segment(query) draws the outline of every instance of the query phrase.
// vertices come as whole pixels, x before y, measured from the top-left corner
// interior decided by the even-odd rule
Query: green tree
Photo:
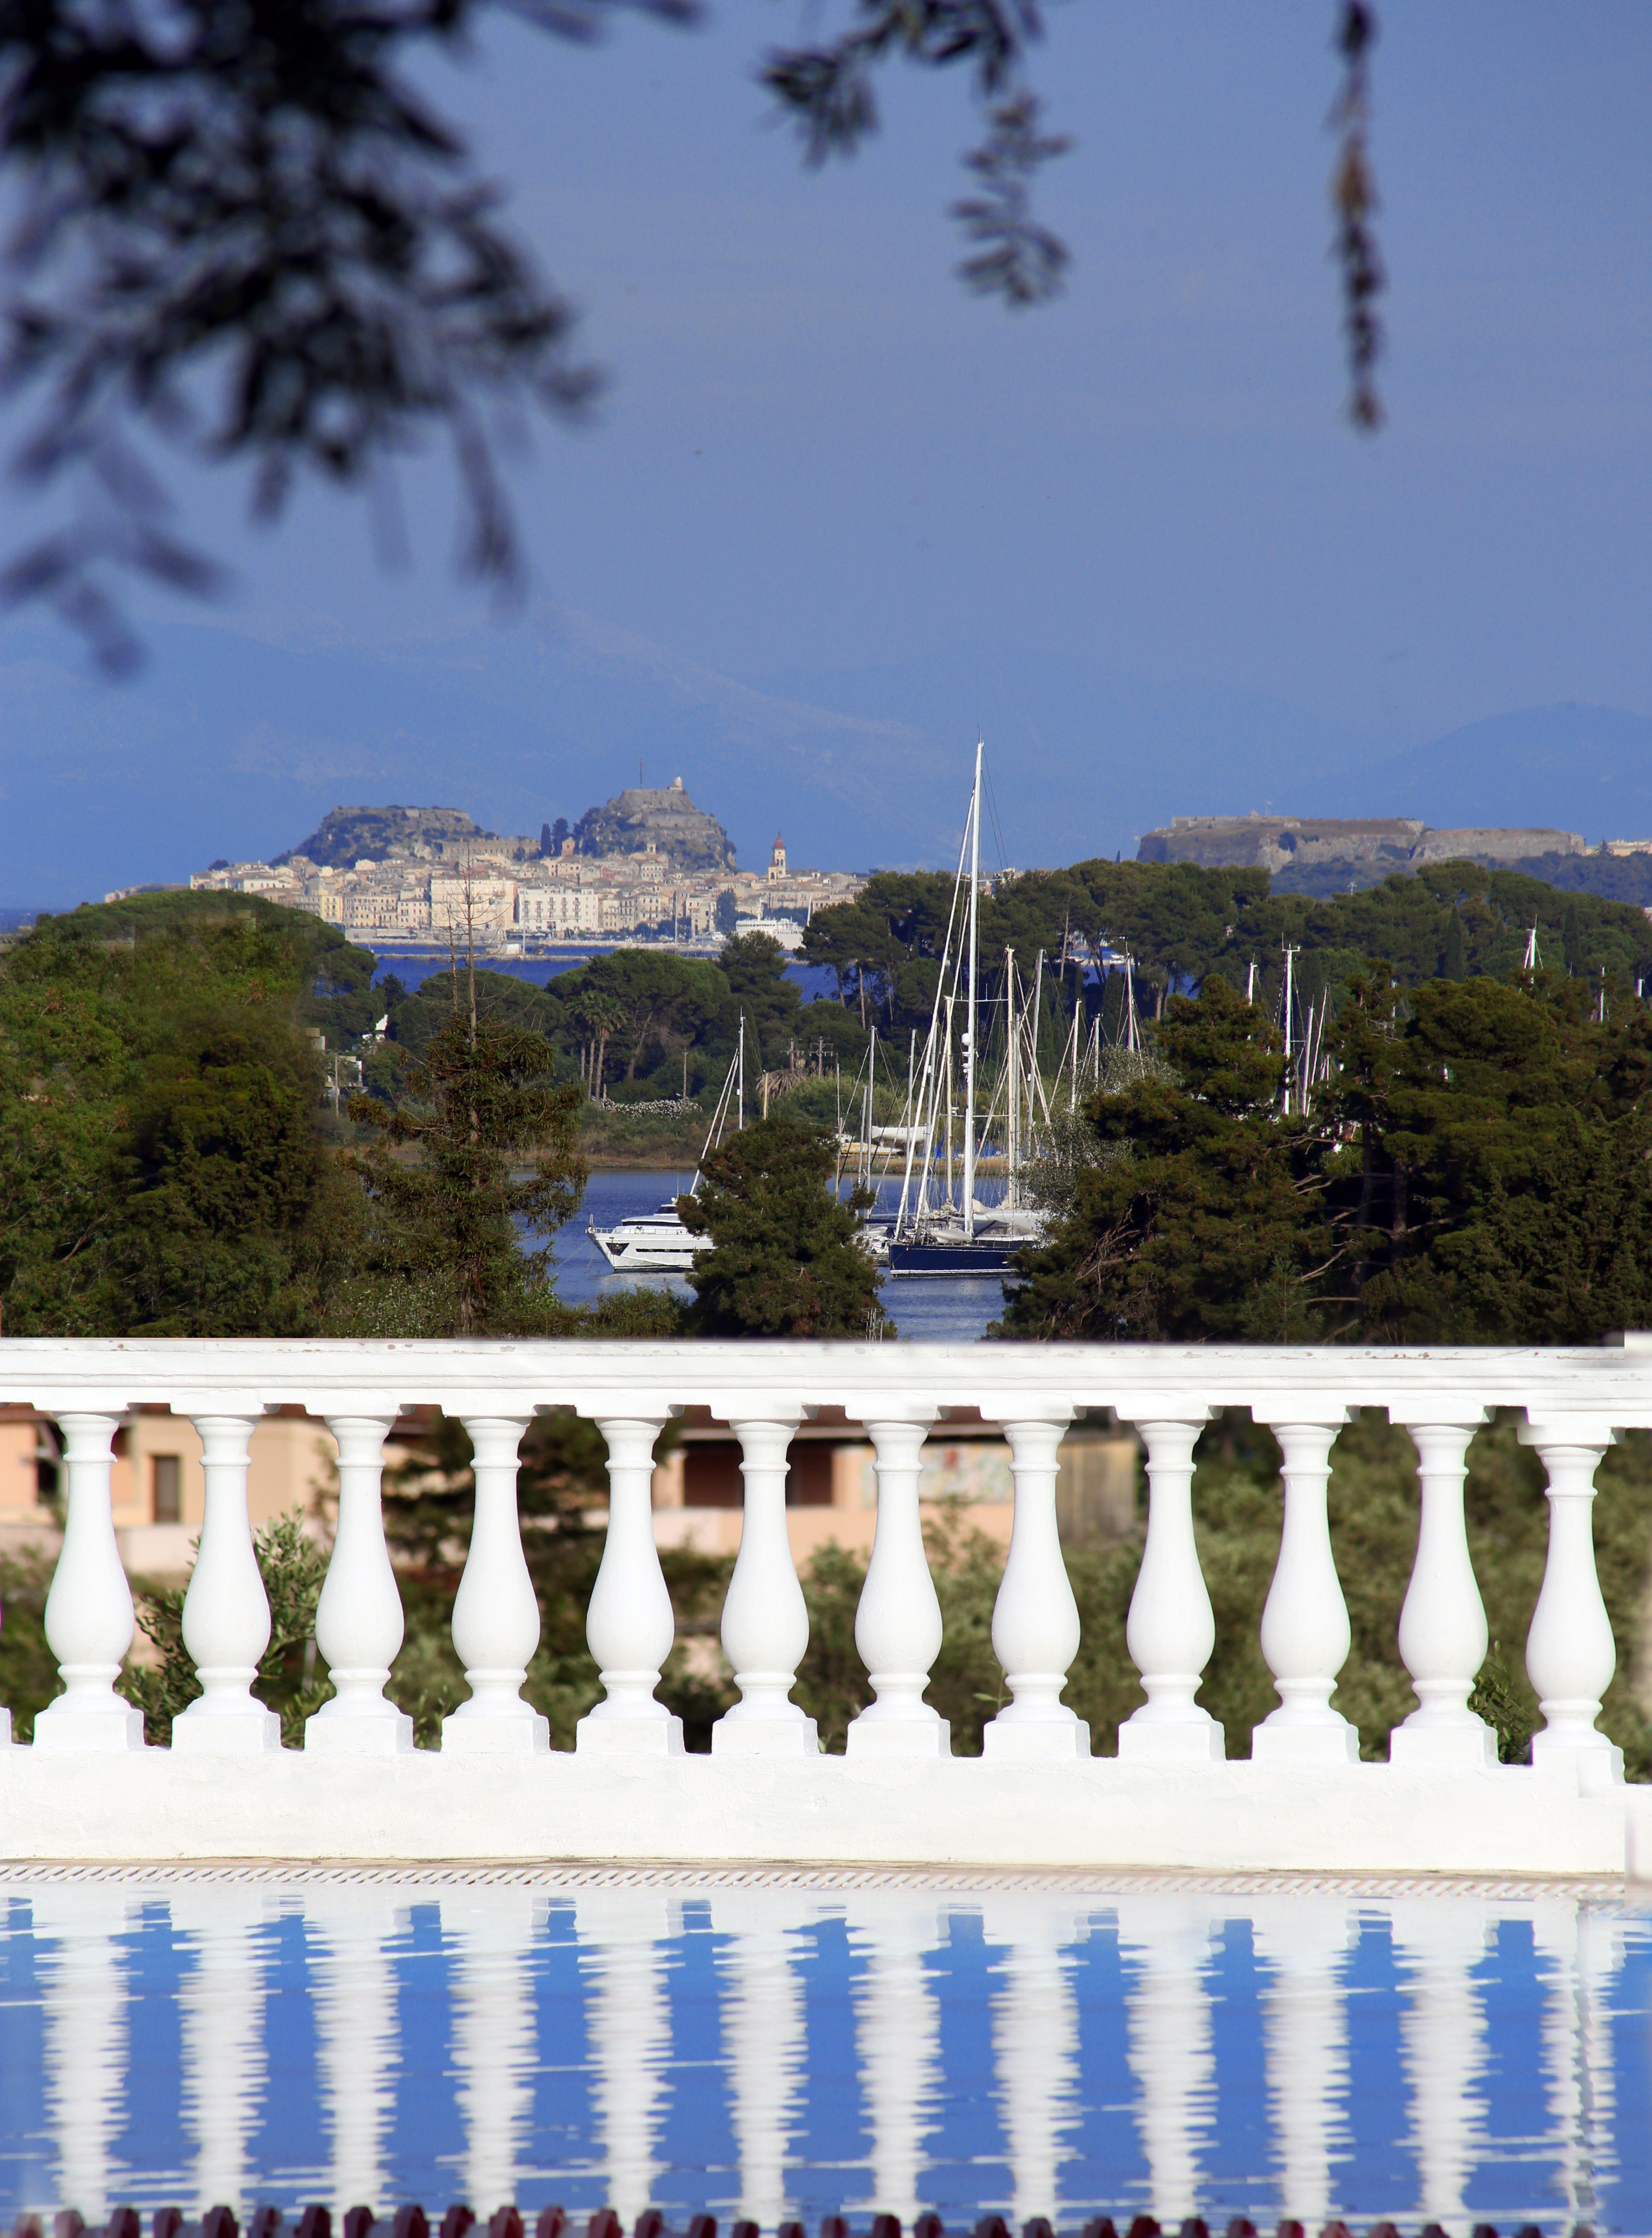
[[[731,992],[734,1013],[746,1020],[749,1052],[767,1070],[780,1066],[787,1045],[798,1036],[801,997],[796,983],[786,973],[786,951],[768,934],[755,931],[726,940],[718,960]]]
[[[791,1119],[784,1111],[746,1128],[705,1158],[699,1192],[678,1199],[679,1211],[691,1232],[710,1236],[713,1248],[699,1256],[689,1279],[697,1297],[690,1319],[697,1334],[722,1336],[861,1337],[886,1334],[891,1326],[880,1303],[881,1272],[858,1242],[856,1214],[871,1202],[860,1190],[841,1202],[832,1191],[836,1157],[829,1134]]]
[[[345,1158],[368,1194],[369,1235],[366,1275],[348,1287],[342,1313],[357,1326],[345,1333],[467,1335],[546,1333],[567,1327],[569,1317],[554,1295],[550,1273],[552,1235],[579,1204],[587,1175],[574,1138],[579,1089],[547,1085],[553,1054],[542,1036],[472,1013],[455,1016],[432,1042],[394,1110],[368,1095],[352,1099],[350,1115],[374,1139]],[[544,1239],[532,1248],[521,1241],[523,1228]]]
[[[1454,906],[1448,919],[1441,952],[1440,977],[1449,981],[1461,981],[1467,974],[1467,948],[1462,917]]]

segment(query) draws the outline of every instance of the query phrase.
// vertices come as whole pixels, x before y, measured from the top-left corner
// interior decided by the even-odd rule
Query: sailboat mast
[[[953,1052],[953,1011],[956,998],[947,997],[946,1003],[945,1090],[945,1200],[949,1213],[954,1203],[954,1151],[953,1143],[955,1092]]]
[[[963,1159],[963,1215],[965,1239],[973,1241],[976,1160],[975,1121],[976,1056],[979,961],[979,905],[980,840],[980,808],[983,742],[978,738],[971,811],[971,878],[968,910],[969,985],[967,1021],[965,1036],[965,1102]]]
[[[1006,1202],[1012,1208],[1016,1205],[1018,1162],[1019,1105],[1018,1053],[1017,1046],[1016,990],[1013,948],[1005,948],[1006,1075],[1006,1154],[1007,1178]]]
[[[738,1104],[737,1131],[744,1129],[744,1068],[745,1023],[743,1010],[740,1016],[737,1052],[738,1083]]]

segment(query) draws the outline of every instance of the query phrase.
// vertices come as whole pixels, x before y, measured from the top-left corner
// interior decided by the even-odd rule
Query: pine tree
[[[355,1333],[472,1335],[557,1333],[574,1318],[556,1300],[550,1274],[552,1235],[578,1207],[588,1172],[575,1147],[574,1113],[581,1099],[578,1087],[549,1087],[554,1053],[542,1035],[477,1016],[473,987],[468,1012],[458,1008],[459,972],[454,967],[454,1016],[432,1040],[395,1109],[366,1095],[352,1100],[349,1116],[377,1138],[345,1158],[369,1195],[370,1275],[347,1291],[346,1315],[355,1317]],[[532,1248],[522,1242],[523,1230],[543,1239]]]
[[[857,1241],[856,1214],[872,1202],[863,1190],[841,1202],[831,1191],[836,1155],[828,1134],[780,1114],[748,1127],[702,1162],[700,1191],[677,1200],[686,1226],[712,1239],[713,1249],[700,1255],[689,1278],[697,1296],[690,1320],[697,1334],[721,1336],[864,1337],[891,1333],[880,1301],[881,1272]]]

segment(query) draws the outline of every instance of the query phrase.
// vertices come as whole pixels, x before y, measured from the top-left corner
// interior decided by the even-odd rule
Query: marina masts
[[[963,1221],[965,1241],[973,1241],[976,1177],[975,1101],[979,946],[979,908],[981,788],[984,742],[978,738],[971,810],[971,861],[968,917],[969,989],[967,1022],[965,1032],[965,1102],[963,1155]]]

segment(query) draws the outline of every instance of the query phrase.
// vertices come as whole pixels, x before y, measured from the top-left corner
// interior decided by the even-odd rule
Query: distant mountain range
[[[988,853],[1025,865],[1135,851],[1139,834],[1181,812],[1412,815],[1433,824],[1548,824],[1598,838],[1652,832],[1652,719],[1621,710],[1569,705],[1505,712],[1396,756],[1360,733],[1259,693],[1134,679],[1078,657],[980,645],[884,667],[733,678],[589,619],[539,618],[380,650],[337,641],[269,641],[214,622],[169,622],[152,631],[150,669],[133,685],[109,686],[83,674],[76,646],[22,617],[0,630],[0,905],[66,906],[116,886],[183,878],[215,858],[267,857],[293,846],[335,804],[368,802],[458,807],[493,831],[535,832],[638,783],[661,787],[680,774],[695,801],[726,824],[745,865],[760,864],[778,828],[795,864],[844,869],[946,862],[955,851],[976,728],[985,733],[992,791]]]

